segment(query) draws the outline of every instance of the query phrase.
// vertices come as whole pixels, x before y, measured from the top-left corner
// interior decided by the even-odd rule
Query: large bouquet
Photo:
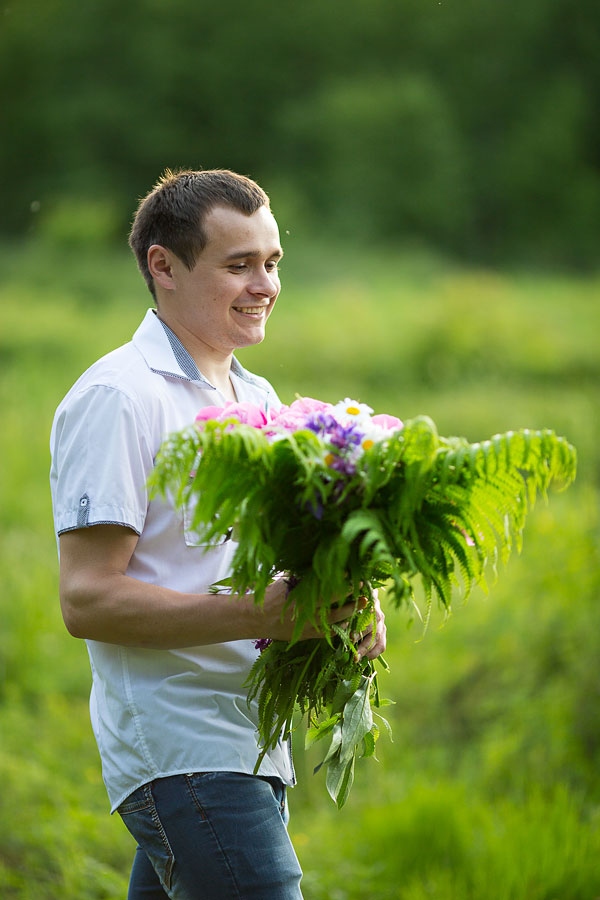
[[[389,727],[379,711],[384,702],[378,692],[375,662],[357,658],[355,636],[375,626],[373,592],[384,585],[392,605],[414,604],[413,587],[417,575],[425,592],[426,616],[434,599],[449,607],[453,590],[462,583],[464,591],[485,580],[486,563],[506,558],[519,547],[527,512],[554,480],[564,487],[575,478],[576,454],[570,443],[548,430],[509,432],[479,443],[439,436],[433,421],[424,415],[405,422],[388,415],[373,415],[369,407],[347,399],[334,405],[303,397],[271,414],[247,402],[202,409],[195,423],[165,440],[150,482],[154,491],[173,492],[177,505],[194,503],[194,526],[204,542],[219,541],[231,528],[237,544],[228,586],[234,595],[252,594],[262,604],[268,584],[282,575],[288,579],[295,618],[294,635],[289,643],[256,636],[259,655],[249,677],[249,698],[258,698],[260,757],[291,729],[297,708],[308,719],[307,744],[323,739],[327,789],[340,808],[346,800],[353,782],[356,757],[373,755],[381,724]],[[356,600],[356,611],[346,628],[327,623],[330,605]],[[301,640],[302,628],[309,622],[321,627],[323,640]]]

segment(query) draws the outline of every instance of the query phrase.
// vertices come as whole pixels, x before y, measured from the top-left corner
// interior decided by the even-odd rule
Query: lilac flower
[[[351,423],[346,425],[337,422],[336,425],[330,432],[329,437],[330,443],[335,447],[344,449],[360,444],[363,436],[361,432],[357,431],[357,427],[355,423]]]
[[[324,412],[318,412],[309,416],[305,422],[305,427],[310,430],[319,435],[327,434],[334,429],[335,429],[338,423],[334,417],[328,413]]]
[[[356,470],[356,463],[352,458],[345,456],[332,454],[330,463],[329,464],[331,469],[346,475],[351,476],[355,474]]]

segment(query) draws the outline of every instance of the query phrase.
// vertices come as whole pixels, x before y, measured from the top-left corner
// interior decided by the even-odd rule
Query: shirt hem
[[[284,776],[273,764],[271,773],[260,770],[255,773],[253,769],[236,766],[213,766],[199,767],[190,766],[176,770],[156,773],[135,783],[111,803],[110,814],[114,815],[131,794],[145,785],[151,783],[155,780],[183,775],[211,772],[225,772],[260,777],[277,777],[289,788],[297,786],[295,777],[288,775]]]

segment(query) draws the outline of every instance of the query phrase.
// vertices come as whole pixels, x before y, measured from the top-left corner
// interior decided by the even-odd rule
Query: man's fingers
[[[375,599],[375,609],[376,617],[375,628],[371,625],[368,626],[360,633],[358,642],[354,641],[357,647],[357,661],[365,657],[370,660],[374,659],[383,653],[386,648],[386,631],[385,618],[377,597]]]

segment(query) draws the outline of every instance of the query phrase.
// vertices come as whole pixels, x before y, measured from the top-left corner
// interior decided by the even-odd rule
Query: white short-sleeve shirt
[[[190,424],[202,406],[224,404],[223,396],[198,373],[193,359],[172,333],[150,309],[130,342],[102,358],[83,374],[57,408],[51,435],[51,484],[56,533],[106,523],[126,525],[140,535],[127,574],[139,580],[185,592],[202,593],[228,574],[234,546],[230,539],[213,548],[202,547],[188,525],[188,516],[163,497],[149,498],[146,483],[164,436]],[[248,704],[244,683],[257,653],[251,639],[175,650],[138,649],[87,640],[93,679],[90,706],[92,723],[102,761],[103,775],[113,811],[137,787],[159,777],[201,771],[232,771],[252,774],[258,756],[256,704]],[[269,382],[249,373],[234,359],[231,374],[238,401],[250,401],[267,409],[280,404]],[[288,745],[282,744],[264,758],[259,774],[280,777],[287,785],[295,782]],[[236,601],[223,594],[223,604]]]

